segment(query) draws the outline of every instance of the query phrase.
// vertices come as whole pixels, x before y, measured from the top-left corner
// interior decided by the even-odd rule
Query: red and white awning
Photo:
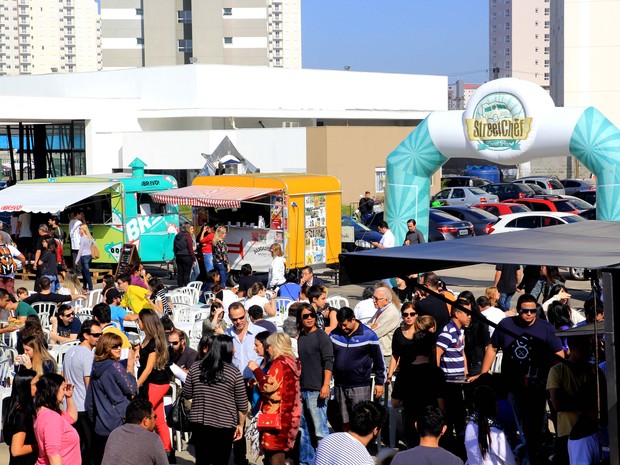
[[[193,185],[187,187],[152,193],[150,198],[159,203],[220,208],[239,208],[242,201],[253,199],[276,191],[272,188],[240,187],[218,186]]]

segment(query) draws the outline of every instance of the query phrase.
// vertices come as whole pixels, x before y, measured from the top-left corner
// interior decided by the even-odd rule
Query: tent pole
[[[620,463],[619,444],[619,432],[620,434],[618,411],[618,389],[616,385],[616,381],[618,374],[618,357],[620,354],[620,349],[615,342],[616,328],[620,331],[620,326],[615,324],[615,309],[616,305],[620,299],[620,291],[616,289],[620,286],[620,269],[606,269],[602,271],[603,283],[603,299],[605,307],[605,340],[607,395],[608,420],[610,463]]]

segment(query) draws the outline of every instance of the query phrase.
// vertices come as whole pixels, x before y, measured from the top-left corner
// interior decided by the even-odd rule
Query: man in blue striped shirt
[[[447,387],[446,404],[448,429],[447,440],[451,439],[453,427],[457,437],[455,442],[463,444],[459,436],[464,433],[465,425],[465,404],[463,394],[463,385],[466,381],[467,374],[467,363],[464,349],[465,345],[463,328],[469,325],[471,321],[471,314],[461,309],[472,310],[468,300],[460,298],[452,305],[451,314],[451,319],[438,336],[436,344],[436,351],[437,363],[446,375]]]

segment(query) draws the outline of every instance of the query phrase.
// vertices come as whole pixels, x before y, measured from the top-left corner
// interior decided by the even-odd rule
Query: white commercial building
[[[0,125],[18,122],[43,123],[83,120],[85,125],[86,170],[88,174],[105,173],[124,168],[136,157],[140,157],[150,170],[199,170],[205,162],[203,155],[212,153],[227,135],[240,153],[263,172],[306,171],[307,128],[320,126],[384,126],[413,127],[433,110],[447,110],[446,77],[430,76],[215,65],[185,65],[59,75],[4,77],[0,89]],[[390,150],[376,156],[385,158]]]
[[[94,71],[101,69],[100,24],[97,0],[1,0],[0,5],[0,75],[39,74],[54,72],[64,73]]]

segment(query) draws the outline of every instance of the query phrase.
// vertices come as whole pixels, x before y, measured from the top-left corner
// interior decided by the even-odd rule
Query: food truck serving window
[[[271,201],[273,196],[268,195],[247,201],[242,201],[240,209],[218,209],[203,207],[194,207],[198,217],[197,220],[199,224],[207,223],[228,224],[229,222],[234,225],[238,223],[243,224],[258,226],[260,216],[264,219],[267,228],[269,228],[269,222],[272,206]]]
[[[112,218],[111,205],[111,196],[103,194],[93,196],[74,204],[68,209],[62,212],[60,216],[61,223],[68,223],[70,211],[80,209],[84,211],[85,216],[87,223],[100,224],[105,224],[111,222]]]

